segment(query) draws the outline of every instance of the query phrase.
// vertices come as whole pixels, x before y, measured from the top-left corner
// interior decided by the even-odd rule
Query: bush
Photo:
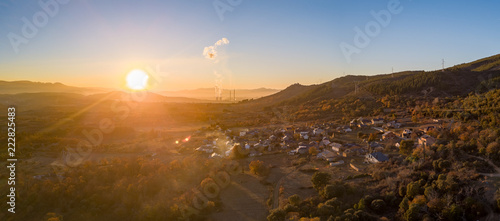
[[[325,204],[328,205],[335,207],[339,207],[343,204],[342,203],[338,198],[334,197],[335,198],[332,198],[326,201]]]
[[[284,213],[294,212],[298,212],[299,210],[300,209],[296,206],[290,205],[292,204],[288,204],[282,209],[286,212]]]
[[[400,153],[406,155],[411,155],[411,154],[413,151],[414,141],[412,140],[402,140],[400,146]]]
[[[408,221],[419,221],[421,220],[421,216],[420,212],[421,208],[418,204],[412,204],[409,209],[405,212],[404,217],[405,220]],[[451,220],[455,220],[457,219],[453,219]]]
[[[371,201],[371,209],[378,213],[383,213],[385,209],[386,205],[386,204],[383,200],[379,199],[378,199]]]
[[[313,183],[313,187],[318,191],[322,190],[324,186],[326,186],[329,182],[331,178],[331,176],[329,173],[323,172],[317,172],[313,174],[311,181]]]
[[[412,198],[418,195],[423,194],[423,190],[418,182],[412,182],[407,185],[406,197],[407,196],[411,198]]]
[[[255,174],[259,176],[264,176],[268,174],[269,172],[269,167],[265,165],[263,161],[257,160],[256,161],[252,161],[249,165],[250,171]]]
[[[403,197],[407,196],[406,195],[406,187],[405,185],[401,185],[399,188],[399,192],[398,190],[400,196]]]
[[[463,211],[461,207],[455,204],[454,204],[449,207],[450,208],[445,208],[442,213],[443,216],[449,220],[461,220],[462,215]]]
[[[301,202],[301,200],[300,195],[299,197],[296,193],[295,195],[293,195],[288,198],[288,202],[293,206],[299,206]]]
[[[400,210],[403,212],[407,211],[409,208],[409,199],[406,197],[405,196],[399,205]]]
[[[271,213],[267,216],[268,221],[284,221],[286,217],[286,214],[284,210],[280,209],[275,209],[269,212]]]
[[[330,199],[336,197],[342,197],[346,190],[343,184],[341,183],[335,183],[337,184],[329,185],[325,186],[323,190],[322,192],[321,190],[321,195],[326,199]]]
[[[326,216],[326,217],[330,216],[335,215],[336,209],[332,206],[324,204],[322,204],[322,203],[318,205],[318,209],[317,211],[319,216]]]

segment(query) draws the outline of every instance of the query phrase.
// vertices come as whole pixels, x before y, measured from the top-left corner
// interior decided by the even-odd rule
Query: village
[[[196,134],[212,132],[218,132],[218,136],[207,136],[202,145],[195,148],[196,152],[206,155],[210,158],[219,158],[230,157],[236,154],[241,157],[257,157],[262,155],[286,152],[291,157],[298,158],[306,156],[310,158],[327,162],[330,167],[334,167],[346,163],[354,170],[359,171],[371,164],[387,161],[392,157],[399,157],[401,141],[414,141],[412,149],[432,146],[438,141],[435,134],[442,129],[444,124],[443,120],[430,119],[418,124],[406,118],[402,118],[388,121],[383,118],[361,118],[352,119],[348,124],[343,125],[329,122],[320,124],[304,123],[300,125],[290,125],[274,127],[242,128],[222,129],[220,125],[198,130]]]

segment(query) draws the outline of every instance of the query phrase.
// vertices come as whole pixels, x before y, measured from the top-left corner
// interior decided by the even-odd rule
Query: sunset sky
[[[152,0],[60,0],[56,7],[50,6],[52,16],[45,13],[39,3],[58,2],[54,0],[26,1],[0,0],[0,80],[26,80],[48,82],[60,82],[68,85],[119,88],[123,87],[127,72],[133,69],[159,69],[161,73],[155,73],[159,81],[151,90],[174,90],[212,87],[219,80],[224,88],[284,88],[292,83],[311,84],[325,82],[344,75],[371,75],[407,70],[433,70],[441,68],[441,59],[445,58],[445,67],[471,61],[500,53],[500,2],[486,1],[412,1],[408,0],[394,1],[399,12],[391,13],[388,7],[390,0],[370,1],[342,0],[307,0],[299,1],[241,0],[241,4],[232,5],[225,0],[172,0],[168,1]],[[371,29],[373,37],[368,36],[371,41],[350,56],[351,62],[344,56],[340,46],[342,42],[355,46],[356,26],[364,32],[366,24],[379,24],[380,30]],[[221,38],[228,38],[229,44],[218,46],[216,59],[208,59],[203,56],[204,47],[213,45]],[[32,36],[23,36],[24,17],[32,23],[34,15],[40,26]],[[380,25],[371,13],[372,9],[376,14],[382,10],[388,11],[392,18],[384,25]],[[14,34],[27,40],[17,46],[17,52],[10,39]],[[44,24],[44,14],[48,18]]]

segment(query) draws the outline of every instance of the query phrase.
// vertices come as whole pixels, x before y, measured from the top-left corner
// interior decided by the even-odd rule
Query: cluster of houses
[[[290,155],[299,155],[310,154],[309,149],[313,147],[317,150],[317,158],[325,160],[336,166],[343,158],[356,157],[365,157],[365,162],[374,163],[383,162],[389,160],[388,156],[383,153],[384,145],[378,142],[367,142],[362,144],[354,143],[342,143],[334,142],[335,133],[345,133],[352,132],[354,128],[362,128],[369,127],[377,131],[382,135],[380,141],[389,141],[397,147],[402,140],[411,139],[416,139],[416,145],[433,145],[437,140],[428,134],[428,132],[437,129],[433,126],[426,127],[422,130],[404,129],[398,134],[390,129],[399,129],[404,125],[396,121],[384,122],[384,118],[374,118],[370,119],[358,118],[350,121],[350,125],[335,125],[332,123],[326,123],[294,127],[296,126],[270,128],[266,127],[255,129],[223,130],[218,126],[212,131],[220,135],[209,137],[203,141],[203,145],[199,146],[196,151],[207,154],[212,158],[219,157],[229,157],[236,151],[250,157],[262,155],[264,152],[285,151]]]
[[[250,157],[260,155],[265,152],[282,151],[287,151],[289,155],[298,155],[309,154],[309,148],[315,147],[318,153],[316,157],[320,159],[324,159],[332,163],[338,163],[340,159],[345,157],[364,156],[371,162],[381,162],[386,160],[386,158],[379,158],[377,154],[374,161],[368,155],[381,149],[381,145],[376,142],[373,142],[366,145],[361,145],[353,143],[343,144],[332,142],[335,132],[348,132],[353,130],[348,126],[338,126],[331,123],[324,123],[309,126],[295,127],[248,129],[242,129],[238,131],[216,129],[219,133],[219,136],[209,137],[203,141],[203,145],[199,146],[196,151],[207,154],[212,158],[217,157],[228,157],[235,151],[242,152]]]

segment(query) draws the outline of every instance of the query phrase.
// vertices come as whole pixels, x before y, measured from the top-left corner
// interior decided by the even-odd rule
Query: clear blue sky
[[[445,58],[445,67],[463,63],[500,53],[500,1],[420,1],[400,0],[401,13],[391,15],[390,23],[370,39],[370,43],[352,56],[349,63],[339,47],[342,42],[354,45],[355,27],[365,30],[365,25],[376,22],[370,11],[388,10],[389,0],[368,1],[344,0],[286,0],[242,0],[241,4],[232,6],[225,0],[174,0],[166,1],[154,0],[70,0],[66,5],[58,4],[59,10],[42,25],[34,36],[28,36],[26,44],[19,44],[17,54],[8,37],[10,32],[22,37],[23,17],[31,21],[38,15],[39,22],[44,22],[39,3],[48,1],[22,1],[0,0],[0,80],[28,80],[48,82],[59,82],[76,86],[121,87],[127,72],[135,68],[160,67],[161,82],[155,86],[154,90],[172,90],[205,87],[213,87],[215,80],[221,80],[223,88],[256,88],[260,87],[283,88],[293,83],[312,84],[327,81],[347,74],[370,75],[406,70],[433,70],[441,68],[441,59]],[[204,47],[212,45],[225,36],[231,43],[219,47],[218,62],[205,58],[202,54]],[[223,3],[232,10],[224,12],[222,21],[213,5],[217,1]]]

